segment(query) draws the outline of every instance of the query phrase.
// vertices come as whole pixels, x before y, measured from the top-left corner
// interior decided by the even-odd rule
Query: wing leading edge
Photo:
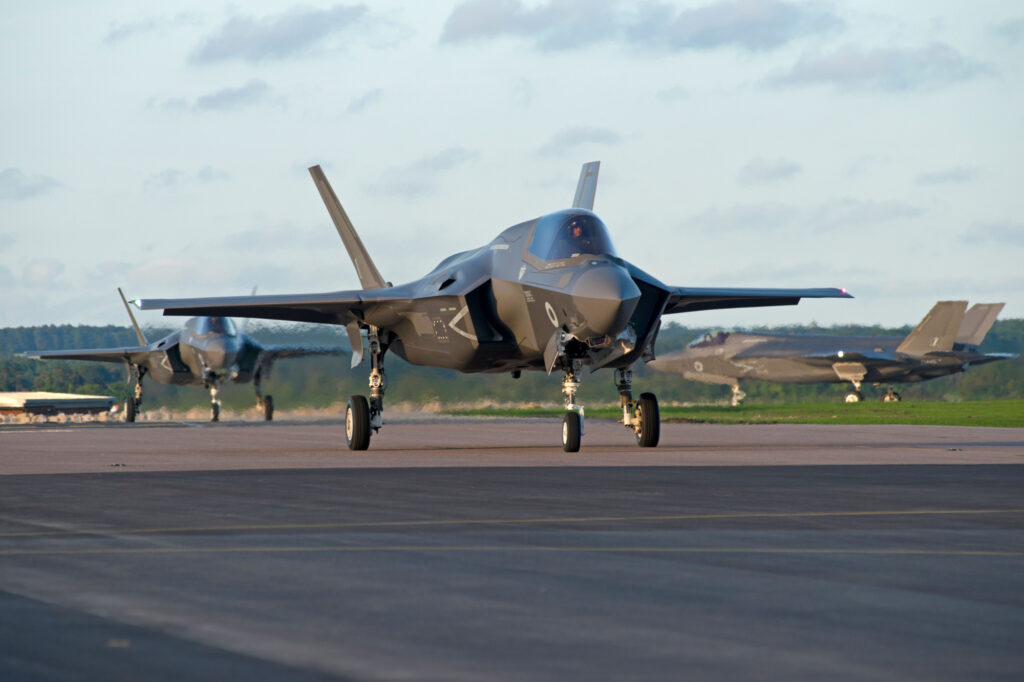
[[[795,305],[803,298],[853,298],[845,289],[833,288],[808,288],[798,289],[776,288],[714,288],[681,287],[672,289],[663,314],[669,314],[707,310],[736,308]]]
[[[141,310],[163,309],[164,316],[225,316],[344,325],[354,320],[362,319],[366,309],[377,304],[401,304],[412,300],[396,287],[387,289],[346,291],[312,294],[221,297],[181,299],[135,299],[134,303]]]
[[[20,354],[27,357],[55,359],[96,361],[117,363],[130,362],[140,362],[152,349],[147,346],[135,346],[133,347],[126,347],[91,349],[58,350],[42,351],[25,351]]]

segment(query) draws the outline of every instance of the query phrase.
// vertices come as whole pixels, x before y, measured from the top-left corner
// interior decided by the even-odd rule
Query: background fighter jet
[[[135,393],[126,400],[125,420],[133,423],[143,396],[143,378],[148,374],[158,383],[181,385],[202,385],[210,390],[212,421],[219,421],[220,404],[218,393],[220,384],[227,379],[237,383],[253,382],[258,405],[267,421],[272,419],[274,409],[272,396],[262,396],[261,381],[268,378],[273,362],[280,358],[344,353],[345,348],[318,346],[284,346],[264,347],[251,337],[241,332],[230,318],[201,316],[187,320],[182,329],[174,332],[153,343],[148,343],[122,292],[118,290],[130,317],[140,345],[116,348],[44,351],[26,351],[22,355],[47,359],[62,359],[125,363],[135,384]]]
[[[785,383],[851,382],[853,389],[845,395],[846,402],[862,401],[861,382],[884,383],[916,382],[965,371],[967,367],[1018,356],[1011,354],[982,354],[977,349],[1005,304],[976,304],[965,314],[967,301],[944,301],[937,303],[913,331],[904,338],[774,334],[754,334],[721,331],[707,334],[691,343],[682,351],[666,354],[650,364],[657,370],[677,374],[691,380],[730,385],[733,391],[733,405],[738,404],[744,396],[739,380],[753,379]],[[891,385],[882,398],[886,401],[900,401],[900,396]]]
[[[506,372],[517,378],[523,370],[562,371],[566,413],[563,418],[562,441],[565,451],[578,451],[583,430],[583,408],[575,403],[582,369],[613,368],[622,408],[622,423],[633,431],[640,446],[656,446],[661,427],[656,397],[648,392],[633,400],[631,365],[639,359],[651,360],[662,315],[706,309],[797,304],[801,297],[850,297],[840,289],[735,289],[671,287],[616,256],[606,225],[592,212],[599,162],[584,164],[572,207],[507,228],[486,246],[450,256],[422,279],[394,287],[380,275],[319,166],[309,169],[358,273],[363,290],[276,296],[146,300],[135,301],[141,309],[165,309],[165,315],[228,315],[345,325],[353,348],[353,368],[370,355],[370,397],[352,396],[346,411],[346,438],[351,449],[367,449],[372,432],[381,428],[385,379],[382,362],[388,349],[413,364],[475,372]]]

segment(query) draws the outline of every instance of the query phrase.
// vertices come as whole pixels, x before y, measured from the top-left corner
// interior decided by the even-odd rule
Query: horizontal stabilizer
[[[1004,307],[1005,303],[996,303],[992,304],[975,304],[967,311],[961,323],[955,339],[956,343],[971,346],[979,346],[993,325],[998,315]]]
[[[374,289],[388,287],[387,283],[382,276],[371,258],[319,165],[309,167],[309,172],[313,178],[319,192],[354,265],[362,287],[366,289]]]
[[[585,163],[582,168],[573,202],[572,208],[581,208],[593,211],[600,163],[600,161]]]
[[[959,329],[964,316],[967,305],[967,301],[940,301],[934,305],[930,311],[911,333],[905,338],[897,348],[897,352],[906,354],[921,355],[931,352],[952,350]]]

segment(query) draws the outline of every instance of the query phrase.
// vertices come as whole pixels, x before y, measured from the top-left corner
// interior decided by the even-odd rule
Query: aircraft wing
[[[57,359],[94,361],[118,363],[131,362],[137,363],[142,361],[151,350],[148,346],[93,349],[58,350],[42,351],[25,351],[20,354],[24,356],[45,359]]]
[[[832,288],[815,288],[795,289],[773,288],[714,288],[678,287],[670,290],[670,296],[663,314],[669,314],[718,309],[790,305],[795,305],[803,298],[853,298],[844,289]]]
[[[410,297],[398,288],[345,291],[309,294],[245,296],[173,299],[135,299],[134,304],[142,310],[163,309],[165,316],[226,316],[345,325],[352,321],[363,318],[366,311],[380,305],[394,305],[412,301]]]

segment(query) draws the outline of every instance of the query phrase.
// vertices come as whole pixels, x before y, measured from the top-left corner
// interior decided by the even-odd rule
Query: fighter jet
[[[583,370],[612,369],[620,398],[623,425],[633,432],[640,447],[656,447],[661,433],[657,397],[649,392],[633,398],[631,368],[638,359],[651,360],[662,315],[709,309],[797,304],[802,297],[850,297],[843,290],[832,288],[786,289],[692,288],[671,287],[616,255],[607,227],[593,211],[599,162],[584,164],[571,208],[510,226],[483,247],[451,255],[421,279],[395,287],[383,279],[319,166],[309,170],[351,258],[363,289],[309,294],[187,299],[137,299],[140,310],[163,309],[165,315],[227,315],[345,325],[353,350],[353,368],[368,354],[370,362],[369,398],[353,395],[346,408],[346,441],[351,450],[364,450],[381,427],[386,384],[383,363],[388,350],[413,364],[472,372],[507,373],[516,378],[524,371],[561,371],[565,410],[562,427],[562,448],[569,453],[580,449],[585,409],[575,401]]]
[[[693,341],[682,351],[665,354],[650,364],[656,370],[680,375],[689,380],[730,385],[733,392],[732,403],[737,406],[745,396],[740,380],[760,380],[784,383],[852,383],[852,389],[845,394],[845,403],[862,401],[861,383],[890,384],[882,399],[887,402],[902,400],[892,384],[922,381],[965,371],[969,367],[1018,356],[1004,353],[981,354],[978,348],[1005,304],[977,304],[965,313],[967,301],[942,301],[937,303],[912,332],[905,337],[865,337],[821,335],[757,334],[721,331],[707,334]]]
[[[134,422],[143,398],[143,379],[147,374],[159,383],[179,385],[203,385],[211,392],[211,421],[219,421],[221,403],[219,397],[219,387],[226,379],[236,383],[253,382],[258,406],[267,421],[272,420],[274,410],[273,397],[262,395],[261,382],[268,378],[274,361],[281,358],[318,355],[332,355],[347,352],[343,347],[313,346],[263,346],[250,336],[242,333],[230,318],[221,316],[200,316],[187,320],[182,328],[153,343],[149,343],[137,322],[120,287],[119,293],[131,320],[140,345],[115,348],[42,351],[25,351],[21,355],[46,359],[59,359],[125,363],[135,384],[134,394],[126,399],[125,416],[126,422]]]

